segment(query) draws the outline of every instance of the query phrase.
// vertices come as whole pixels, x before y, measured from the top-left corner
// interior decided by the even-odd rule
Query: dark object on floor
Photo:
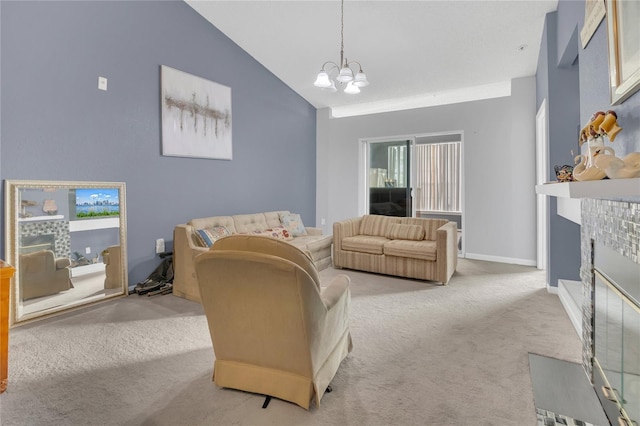
[[[152,296],[160,294],[168,294],[172,292],[172,286],[174,274],[173,269],[173,263],[172,252],[159,254],[163,260],[154,271],[150,274],[146,280],[137,284],[134,288],[132,292],[141,295],[147,294],[148,296]]]

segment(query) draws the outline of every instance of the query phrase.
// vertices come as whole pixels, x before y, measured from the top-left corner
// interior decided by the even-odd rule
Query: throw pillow
[[[268,237],[285,240],[285,241],[289,241],[293,239],[293,237],[287,228],[283,226],[277,226],[272,228],[260,231],[253,231],[253,235],[265,236]]]
[[[395,223],[390,225],[388,233],[387,238],[391,239],[418,240],[423,240],[425,235],[425,231],[423,227],[418,225],[399,224],[395,224]]]
[[[198,229],[195,234],[201,242],[203,246],[210,247],[216,240],[221,238],[232,234],[225,226],[214,226],[216,227],[202,229]]]
[[[306,230],[299,214],[288,213],[286,214],[280,214],[280,218],[281,222],[290,232],[293,237],[297,237],[307,235],[307,231]]]

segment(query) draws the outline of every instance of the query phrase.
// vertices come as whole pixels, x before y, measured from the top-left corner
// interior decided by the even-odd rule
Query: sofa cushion
[[[283,240],[288,241],[293,240],[293,237],[287,228],[281,225],[275,227],[260,231],[253,231],[252,235],[256,235],[269,237]]]
[[[383,251],[385,255],[402,257],[419,259],[432,261],[436,261],[436,242],[427,240],[416,241],[406,240],[390,240],[385,243]]]
[[[435,241],[437,234],[437,230],[442,226],[449,222],[445,219],[437,219],[415,218],[402,218],[401,223],[405,224],[414,225],[418,225],[423,227],[425,231],[425,239]]]
[[[364,235],[386,237],[388,231],[388,227],[390,223],[398,223],[401,218],[394,218],[386,216],[376,215],[364,215],[360,223],[359,235]]]
[[[419,225],[415,225],[403,224],[391,223],[389,227],[387,238],[391,239],[414,240],[423,240],[425,235],[425,231],[423,227]]]
[[[254,231],[261,231],[270,228],[267,223],[264,214],[260,213],[255,214],[250,214],[236,215],[232,216],[235,226],[237,233],[251,233]]]
[[[347,251],[351,251],[381,255],[383,252],[383,246],[390,241],[386,237],[363,235],[359,235],[355,236],[342,238],[342,245],[341,249]]]
[[[280,216],[284,214],[288,214],[291,212],[284,210],[286,211],[277,211],[265,212],[264,214],[266,222],[268,226],[268,228],[273,228],[282,225],[281,221]]]
[[[196,230],[195,235],[198,239],[201,246],[206,247],[210,247],[217,240],[221,238],[232,234],[225,226],[214,226],[214,227]]]
[[[286,227],[287,227],[293,236],[296,237],[307,235],[307,231],[305,228],[301,218],[299,214],[287,213],[280,216],[281,223]]]
[[[202,229],[211,228],[217,226],[225,226],[232,234],[237,232],[235,228],[233,218],[230,216],[218,216],[214,217],[210,217],[193,219],[187,223],[195,229]]]

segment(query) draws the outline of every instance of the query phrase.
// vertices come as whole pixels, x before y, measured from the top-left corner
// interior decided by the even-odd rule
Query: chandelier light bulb
[[[354,82],[350,82],[348,83],[347,83],[344,93],[351,94],[356,94],[360,93],[360,88],[353,83]]]
[[[352,81],[354,79],[353,75],[353,71],[347,66],[345,65],[340,71],[339,75],[335,78],[340,82],[344,83]]]
[[[332,85],[332,81],[330,80],[328,75],[325,71],[321,70],[318,74],[316,80],[313,84],[317,87],[324,88],[328,88]]]
[[[358,87],[364,87],[369,85],[369,83],[366,77],[366,75],[361,69],[356,75],[353,84]]]

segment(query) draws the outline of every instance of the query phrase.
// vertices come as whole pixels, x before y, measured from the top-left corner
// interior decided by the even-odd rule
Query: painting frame
[[[195,75],[190,74],[165,65],[161,65],[161,98],[162,156],[168,156],[213,159],[232,160],[232,125],[231,102],[231,88]]]
[[[609,66],[611,105],[617,105],[622,103],[640,89],[640,42],[637,36],[640,32],[637,23],[640,19],[640,8],[636,2],[628,2],[616,0],[607,0],[607,31],[609,54]]]

